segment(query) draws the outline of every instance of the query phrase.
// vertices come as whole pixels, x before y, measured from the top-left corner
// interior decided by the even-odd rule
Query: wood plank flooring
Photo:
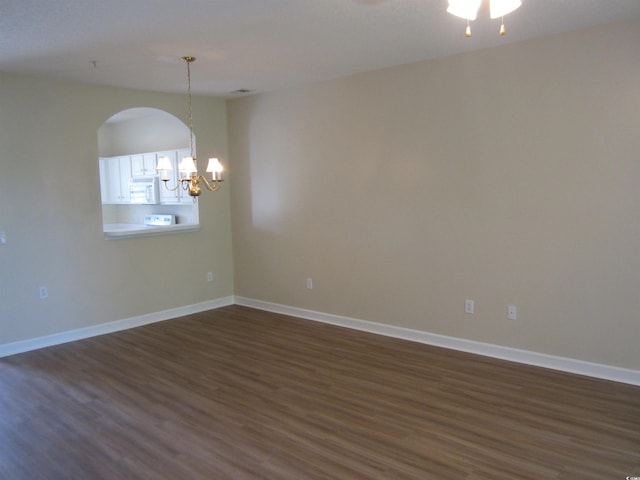
[[[640,473],[640,388],[556,372],[354,331],[237,306],[233,306],[152,325],[0,359],[0,478],[9,480],[64,479],[466,479],[485,480],[542,479],[621,480]]]

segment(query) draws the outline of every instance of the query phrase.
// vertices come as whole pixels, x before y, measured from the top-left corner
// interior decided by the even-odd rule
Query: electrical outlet
[[[510,320],[517,320],[517,307],[514,305],[508,305],[507,310],[507,318]]]
[[[306,288],[311,290],[312,288],[313,290],[313,282],[312,278],[307,278],[306,281]]]
[[[0,245],[2,245],[6,244],[6,235],[5,231],[0,231]]]
[[[468,299],[466,299],[465,302],[465,313],[468,314],[474,314],[474,300]]]
[[[207,280],[207,282],[213,282],[213,272],[207,272],[206,276]]]
[[[48,297],[48,290],[46,286],[43,286],[39,287],[39,298],[42,299],[47,299]]]

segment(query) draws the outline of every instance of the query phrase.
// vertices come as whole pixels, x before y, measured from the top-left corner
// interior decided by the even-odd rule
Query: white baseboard
[[[148,314],[46,336],[0,345],[0,358],[7,356],[136,327],[235,304],[353,329],[455,350],[536,366],[597,378],[640,386],[640,371],[578,360],[452,337],[416,330],[304,309],[236,296],[230,296],[205,302]]]
[[[87,338],[115,332],[175,318],[234,304],[234,297],[230,296],[195,304],[171,309],[92,326],[22,341],[0,345],[0,358],[7,356]]]
[[[277,304],[236,296],[234,300],[236,304],[254,308],[363,331],[451,349],[536,366],[592,377],[640,386],[640,371],[605,365],[496,345],[452,337],[416,330],[373,322]]]

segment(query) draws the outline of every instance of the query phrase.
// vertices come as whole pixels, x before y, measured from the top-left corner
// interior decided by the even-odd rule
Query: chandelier
[[[467,25],[465,33],[466,37],[471,37],[471,32],[469,22],[476,19],[479,8],[483,0],[448,0],[449,5],[447,12],[467,20]],[[490,15],[491,19],[502,18],[501,26],[499,31],[500,35],[504,35],[506,31],[504,24],[504,16],[521,6],[521,0],[489,0]]]
[[[211,174],[211,179],[208,180],[204,175],[199,175],[197,169],[197,161],[194,143],[191,90],[191,83],[190,64],[195,61],[195,57],[191,56],[186,56],[181,58],[186,62],[187,68],[188,93],[189,130],[190,138],[190,156],[184,157],[178,166],[179,176],[177,183],[174,187],[169,187],[169,171],[173,171],[170,158],[166,156],[159,157],[157,165],[157,169],[161,174],[161,179],[168,190],[174,191],[181,187],[196,201],[198,196],[202,193],[201,183],[210,191],[215,191],[219,189],[223,180],[222,175],[223,167],[217,158],[209,158],[209,160],[206,172]]]

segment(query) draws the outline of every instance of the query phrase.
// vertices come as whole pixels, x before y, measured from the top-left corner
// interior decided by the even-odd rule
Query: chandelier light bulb
[[[206,171],[207,172],[212,174],[212,180],[221,180],[221,175],[223,171],[223,167],[217,158],[210,158],[208,164]]]
[[[157,170],[161,172],[161,179],[165,181],[169,180],[169,176],[168,172],[172,170],[171,163],[169,157],[165,156],[160,156],[158,159]]]

